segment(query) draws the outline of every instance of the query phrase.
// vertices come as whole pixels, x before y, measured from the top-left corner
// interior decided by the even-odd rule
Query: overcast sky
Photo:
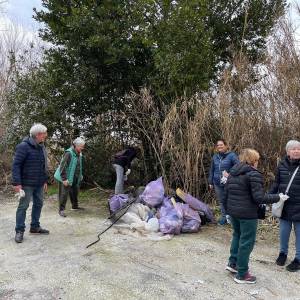
[[[33,6],[39,10],[42,8],[41,4],[41,0],[6,0],[6,4],[4,6],[4,10],[0,19],[0,26],[3,26],[4,23],[11,21],[20,25],[23,26],[26,31],[36,32],[41,25],[35,21],[32,17],[33,13]],[[300,40],[300,17],[296,11],[293,7],[290,12],[294,25],[297,29],[297,35]],[[300,7],[300,0],[288,0],[288,4],[289,3],[293,4],[290,6],[295,6],[297,3]]]

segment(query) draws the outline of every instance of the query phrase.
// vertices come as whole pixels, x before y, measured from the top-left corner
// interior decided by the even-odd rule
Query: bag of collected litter
[[[109,200],[109,206],[111,213],[114,213],[120,209],[128,200],[128,195],[126,194],[119,194],[112,196]]]
[[[151,232],[158,232],[159,228],[159,222],[157,218],[155,217],[151,218],[150,218],[145,225],[145,230]]]
[[[179,197],[193,209],[197,211],[203,211],[205,214],[207,219],[211,222],[215,222],[215,219],[212,211],[209,207],[208,205],[187,193],[183,192],[180,188],[176,189],[176,195]]]
[[[198,212],[189,207],[189,205],[187,204],[180,204],[183,214],[183,223],[181,231],[184,233],[194,233],[199,231],[201,223],[201,220]],[[179,203],[177,204],[178,206],[179,204]]]
[[[154,181],[151,181],[146,187],[144,191],[140,196],[141,201],[150,207],[155,207],[159,206],[162,202],[164,198],[164,188],[162,180],[162,177],[161,177]]]
[[[183,216],[182,211],[180,207],[176,205],[175,207],[163,206],[160,208],[159,213],[160,217],[159,222],[160,231],[165,234],[180,234],[183,222]]]

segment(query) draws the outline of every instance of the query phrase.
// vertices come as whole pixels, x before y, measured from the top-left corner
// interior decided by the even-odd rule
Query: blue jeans
[[[296,252],[295,259],[296,257],[299,261],[300,259],[300,222],[294,222],[281,219],[280,220],[280,252],[281,252],[287,255],[288,253],[289,240],[292,227],[293,224],[296,238]]]
[[[225,192],[224,191],[224,187],[219,185],[214,184],[214,188],[218,202],[220,206],[222,218],[226,218],[226,213],[224,205],[224,196]]]
[[[124,168],[121,166],[117,164],[113,164],[114,169],[115,167],[116,175],[117,180],[116,178],[115,190],[115,194],[123,194],[124,192]]]
[[[43,192],[44,194],[43,186],[39,187],[23,186],[23,189],[26,195],[19,200],[19,204],[16,213],[16,226],[15,230],[18,231],[24,232],[25,230],[25,226],[26,212],[28,207],[31,200],[32,199],[33,201],[31,219],[31,225],[30,223],[31,228],[36,228],[40,227],[40,223],[39,221],[43,204]]]

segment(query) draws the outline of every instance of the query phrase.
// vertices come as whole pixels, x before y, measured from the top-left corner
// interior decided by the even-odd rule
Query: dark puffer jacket
[[[285,203],[283,209],[281,218],[285,220],[299,222],[300,220],[300,167],[292,183],[288,193],[289,199]],[[278,192],[285,193],[285,191],[292,175],[295,170],[300,164],[300,160],[291,160],[287,157],[285,157],[278,166],[275,181],[271,188],[269,192],[272,193],[276,193]]]
[[[137,153],[136,149],[132,147],[128,147],[128,148],[121,151],[116,154],[115,154],[113,162],[113,164],[116,164],[121,166],[125,169],[130,169],[132,160],[136,157]]]
[[[275,194],[265,194],[263,186],[263,178],[261,173],[257,170],[249,165],[245,163],[238,163],[232,168],[225,187],[225,207],[227,214],[236,218],[247,219],[257,219],[258,215],[257,213],[259,204],[265,204],[277,202],[279,201],[279,195]]]
[[[47,171],[47,157],[44,145],[37,144],[34,139],[26,137],[21,143],[17,145],[13,162],[12,169],[12,184],[17,185],[38,187],[46,183],[48,178]]]

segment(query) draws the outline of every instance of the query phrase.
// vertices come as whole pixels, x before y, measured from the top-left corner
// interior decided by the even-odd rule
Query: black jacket
[[[225,187],[225,197],[224,201],[226,212],[231,216],[236,218],[247,219],[257,219],[258,215],[257,213],[259,204],[265,204],[277,202],[279,201],[279,195],[275,194],[265,194],[263,186],[263,178],[261,173],[257,170],[249,165],[245,163],[238,163],[232,168]]]
[[[300,171],[299,169],[292,183],[288,193],[289,199],[285,203],[283,209],[281,218],[285,220],[300,222]],[[285,191],[292,175],[295,170],[300,164],[300,160],[290,160],[286,155],[279,164],[277,170],[275,181],[271,188],[269,192],[272,193],[276,193],[278,192],[285,193]]]
[[[47,156],[45,148],[43,144],[37,144],[33,138],[26,137],[21,143],[17,145],[14,157],[12,168],[12,184],[17,185],[38,187],[46,183],[48,178],[47,165]]]
[[[137,151],[132,147],[128,147],[128,148],[121,151],[115,154],[113,161],[113,164],[116,164],[121,166],[125,169],[130,169],[132,160],[136,157],[137,153]]]

